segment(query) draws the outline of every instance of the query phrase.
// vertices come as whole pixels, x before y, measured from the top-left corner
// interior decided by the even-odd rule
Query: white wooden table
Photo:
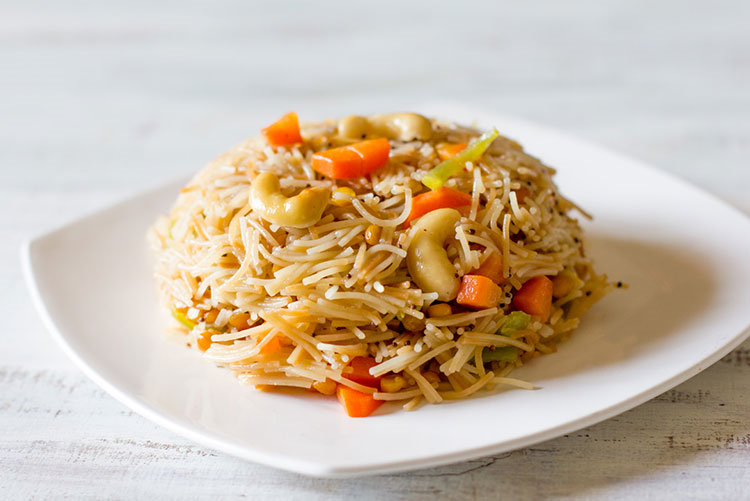
[[[20,243],[27,237],[167,178],[193,171],[217,153],[257,130],[257,124],[290,109],[317,116],[347,111],[406,108],[434,99],[460,100],[565,129],[657,165],[707,189],[750,214],[750,29],[750,3],[656,1],[529,2],[526,6],[483,3],[386,2],[363,7],[354,3],[232,2],[72,2],[4,0],[0,3],[0,433],[0,498],[13,499],[33,497],[239,497],[284,499],[305,498],[541,498],[545,497],[624,498],[750,498],[750,344],[746,343],[702,374],[634,410],[577,433],[513,453],[415,473],[341,481],[312,479],[255,465],[201,448],[133,414],[85,378],[51,342],[32,308],[23,285],[17,257]]]

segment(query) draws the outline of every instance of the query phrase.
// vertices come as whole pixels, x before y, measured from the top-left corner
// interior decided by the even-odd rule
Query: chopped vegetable
[[[499,329],[498,333],[505,336],[508,336],[528,327],[531,319],[530,315],[520,311],[514,311],[508,315]],[[498,361],[511,363],[517,360],[519,352],[518,348],[511,346],[504,346],[502,347],[488,347],[483,350],[482,354],[482,358],[484,362]]]
[[[258,353],[264,355],[270,354],[280,350],[282,347],[281,341],[278,335],[276,335],[265,344]]]
[[[513,299],[513,304],[519,309],[531,315],[538,316],[542,322],[546,322],[550,316],[553,290],[553,284],[551,280],[545,276],[537,276],[525,282],[521,288],[515,295]]]
[[[192,330],[198,323],[197,321],[187,318],[186,313],[187,309],[173,309],[172,312],[173,317],[185,327],[189,330]],[[210,345],[210,336],[215,333],[221,333],[226,331],[226,327],[209,326],[207,329],[213,332],[207,333],[209,334],[204,333],[200,335],[207,335]],[[209,323],[215,321],[215,316],[212,315],[212,310],[205,315],[204,322]],[[211,322],[208,322],[210,318]],[[200,346],[200,339],[199,344]]]
[[[481,275],[489,278],[496,283],[501,285],[505,283],[507,279],[503,276],[502,259],[500,255],[495,252],[491,252],[484,262],[477,269],[470,272],[470,274],[477,275]]]
[[[512,346],[506,346],[502,347],[496,347],[493,349],[489,347],[484,348],[482,352],[482,360],[485,362],[498,361],[511,363],[516,361],[518,357],[519,349]]]
[[[477,138],[473,139],[465,149],[454,156],[445,160],[429,171],[422,179],[423,184],[433,190],[440,188],[448,179],[462,170],[465,166],[466,162],[473,162],[479,159],[499,134],[496,128],[490,131],[486,132]]]
[[[372,414],[378,408],[382,405],[383,400],[375,400],[371,394],[363,393],[343,385],[339,384],[336,391],[338,399],[344,407],[347,413],[351,417],[366,417]]]
[[[501,298],[502,290],[490,279],[484,276],[478,275],[464,275],[458,293],[456,300],[459,304],[477,309],[483,309],[495,307],[499,304]]]
[[[324,395],[332,395],[336,393],[337,386],[336,382],[330,379],[326,379],[323,381],[318,381],[312,384],[312,389]]]
[[[471,205],[472,198],[469,194],[450,188],[444,187],[432,191],[426,192],[416,196],[412,199],[412,204],[411,211],[404,224],[405,228],[409,226],[411,221],[418,218],[431,211],[443,208],[454,208]]]
[[[513,190],[515,192],[517,201],[518,203],[522,203],[526,197],[531,197],[531,193],[527,188],[522,186],[519,189]]]
[[[441,160],[446,160],[455,156],[462,151],[467,147],[467,143],[439,143],[436,148],[438,155]]]
[[[311,164],[314,170],[328,177],[335,179],[349,179],[363,177],[386,163],[390,152],[390,144],[386,138],[377,138],[342,147],[330,149],[313,155]]]
[[[298,118],[296,112],[289,112],[277,121],[261,130],[262,134],[272,146],[283,146],[303,142],[300,132]]]
[[[370,368],[378,364],[373,357],[358,356],[353,358],[349,364],[349,366],[352,370],[352,372],[343,371],[342,376],[350,380],[363,385],[378,388],[380,385],[381,376],[376,377],[370,374]]]
[[[172,314],[175,319],[188,329],[192,330],[198,323],[190,319],[186,316],[186,312],[179,309],[173,309]]]
[[[204,331],[198,335],[197,339],[197,343],[199,350],[205,352],[211,345],[211,339],[212,333],[209,331]]]
[[[531,318],[529,314],[519,311],[514,311],[509,314],[501,326],[499,331],[501,335],[509,336],[520,330],[525,329],[529,325]]]
[[[209,324],[213,324],[216,320],[220,311],[215,308],[213,308],[207,312],[206,313],[203,318],[206,323]]]
[[[579,277],[571,270],[566,269],[561,271],[558,275],[552,278],[553,288],[553,297],[558,298],[565,296],[575,289],[576,287],[580,288],[583,284]]]

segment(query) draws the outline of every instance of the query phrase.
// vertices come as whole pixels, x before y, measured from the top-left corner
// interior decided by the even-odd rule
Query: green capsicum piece
[[[531,319],[530,315],[520,311],[512,311],[504,321],[499,330],[500,335],[509,336],[516,332],[526,328],[529,324]]]
[[[456,155],[442,162],[428,172],[421,180],[424,185],[433,190],[437,189],[443,186],[448,179],[462,170],[467,162],[474,162],[480,158],[499,134],[496,128],[484,133],[477,138],[471,140],[467,147],[462,151]]]
[[[183,313],[177,309],[173,309],[172,312],[173,317],[184,326],[190,330],[191,330],[198,324],[190,319]]]
[[[484,348],[482,352],[482,359],[484,363],[496,361],[512,363],[516,361],[518,357],[519,349],[512,346],[506,346],[502,347],[495,347],[493,350],[489,347]]]

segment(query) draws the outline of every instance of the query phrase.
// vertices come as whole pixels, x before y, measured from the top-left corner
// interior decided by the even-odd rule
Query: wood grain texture
[[[705,188],[750,213],[750,98],[749,3],[728,1],[546,1],[523,4],[466,2],[385,2],[366,10],[355,2],[203,2],[2,0],[0,10],[0,319],[0,498],[101,498],[406,499],[581,498],[604,499],[750,499],[750,346],[748,342],[693,379],[635,409],[600,424],[536,446],[495,457],[411,473],[343,481],[312,479],[259,466],[201,448],[135,415],[85,378],[50,341],[26,296],[18,264],[18,247],[25,238],[141,189],[190,172],[280,113],[292,108],[308,116],[411,107],[430,100],[459,100],[563,129],[650,162]]]
[[[252,464],[204,449],[133,414],[76,371],[0,367],[0,417],[4,432],[0,441],[0,469],[7,491],[41,497],[68,493],[80,497],[97,497],[105,493],[144,497],[165,496],[170,498],[228,496],[330,499],[375,499],[387,497],[402,499],[519,497],[524,498],[565,497],[639,498],[660,499],[670,496],[737,499],[745,498],[750,480],[750,404],[744,396],[750,392],[750,341],[691,380],[637,408],[595,426],[523,450],[464,463],[403,474],[348,480],[312,479]]]

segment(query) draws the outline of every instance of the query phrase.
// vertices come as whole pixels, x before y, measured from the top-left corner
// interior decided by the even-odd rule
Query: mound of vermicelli
[[[420,181],[427,172],[441,162],[437,149],[440,144],[466,143],[479,134],[478,130],[432,119],[433,135],[428,141],[391,140],[387,164],[358,179],[330,179],[311,168],[312,154],[351,142],[339,137],[335,120],[302,126],[303,144],[274,148],[261,136],[246,141],[213,161],[183,188],[170,214],[157,222],[150,232],[157,259],[156,278],[165,303],[179,321],[173,329],[210,361],[232,370],[241,382],[265,388],[280,386],[307,388],[331,395],[339,384],[373,395],[376,400],[400,400],[408,410],[426,402],[465,398],[479,390],[504,385],[531,388],[530,384],[507,376],[514,369],[540,355],[549,353],[578,326],[582,314],[612,288],[603,275],[596,275],[584,251],[580,226],[570,213],[578,208],[560,194],[552,180],[554,170],[528,154],[515,141],[499,136],[479,159],[446,181],[444,185],[472,196],[444,247],[458,278],[473,272],[493,253],[502,259],[501,296],[495,307],[471,309],[454,301],[439,302],[437,293],[421,290],[410,275],[406,260],[417,225],[406,225],[414,197],[430,190]],[[277,175],[283,195],[290,197],[309,187],[326,187],[332,195],[318,222],[302,229],[271,224],[252,208],[250,184],[263,171]],[[512,299],[526,281],[541,275],[555,281],[555,294],[547,320],[534,315],[517,330],[501,331],[515,306]],[[372,377],[384,376],[379,388],[360,384],[346,377],[350,360],[360,356],[373,357]],[[509,347],[500,358],[487,354]]]

